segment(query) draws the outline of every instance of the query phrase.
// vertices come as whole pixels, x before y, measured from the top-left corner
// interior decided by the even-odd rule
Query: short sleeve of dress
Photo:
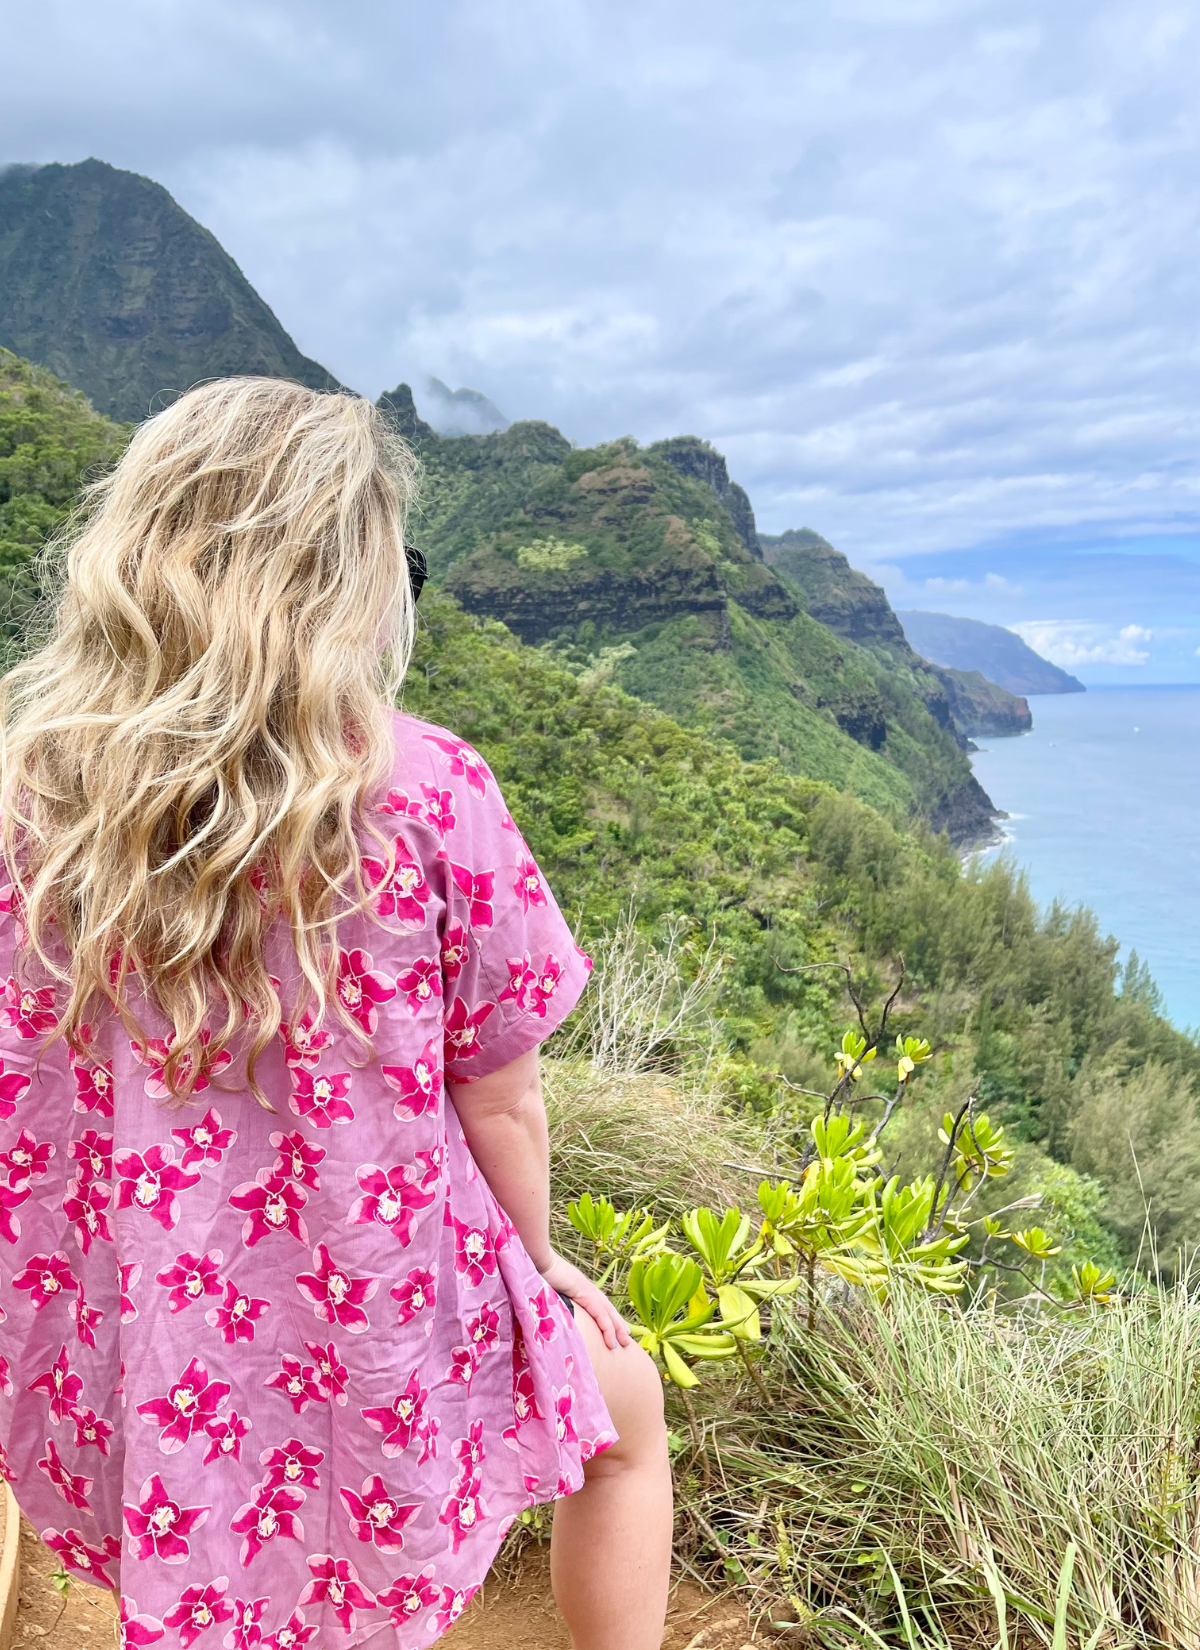
[[[442,942],[445,1071],[453,1082],[468,1083],[499,1069],[546,1040],[573,1009],[587,982],[591,961],[578,946],[522,836],[507,809],[493,774],[473,748],[439,729],[425,728],[418,737],[430,757],[433,781],[422,785],[425,817],[442,835],[441,864],[446,904]]]

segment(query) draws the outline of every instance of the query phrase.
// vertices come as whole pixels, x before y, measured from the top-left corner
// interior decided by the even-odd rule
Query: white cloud
[[[501,9],[479,0],[364,0],[335,12],[318,0],[214,0],[200,8],[143,0],[47,0],[6,17],[0,161],[101,158],[157,177],[219,237],[307,352],[364,392],[436,377],[483,392],[511,417],[548,417],[576,440],[697,432],[725,450],[767,530],[812,524],[859,562],[994,542],[1018,530],[1094,527],[1096,536],[1200,529],[1197,286],[1200,10],[1163,0],[825,0],[732,7],[719,0],[516,0]]]
[[[1009,627],[1035,651],[1055,664],[1068,670],[1093,665],[1142,666],[1150,658],[1144,645],[1153,639],[1153,631],[1132,623],[1120,628],[1076,621],[1042,620],[1014,624]]]

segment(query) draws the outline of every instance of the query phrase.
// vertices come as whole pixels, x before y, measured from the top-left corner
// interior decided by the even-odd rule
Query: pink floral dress
[[[10,908],[0,921],[0,1318],[0,1465],[26,1514],[73,1575],[120,1591],[122,1645],[209,1650],[324,1650],[335,1645],[424,1650],[461,1614],[519,1510],[579,1488],[584,1461],[615,1439],[570,1312],[542,1281],[472,1161],[442,1078],[469,1083],[544,1041],[578,999],[589,970],[480,756],[444,730],[398,715],[394,776],[373,820],[395,843],[395,868],[364,856],[378,916],[343,925],[337,995],[374,1046],[373,1060],[333,1014],[264,1055],[259,1074],[273,1113],[221,1076],[229,1055],[211,1061],[186,1108],[164,1104],[168,1027],[143,1008],[144,1047],[109,1020],[94,1031],[85,1060],[43,1040],[55,1021],[55,989],[21,976],[15,954],[19,922]],[[297,980],[291,944],[272,935],[268,954],[286,1005]]]

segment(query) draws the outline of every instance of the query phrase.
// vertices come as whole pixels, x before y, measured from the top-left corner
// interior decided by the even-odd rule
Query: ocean
[[[1073,905],[1084,903],[1095,911],[1103,930],[1120,939],[1123,958],[1133,949],[1150,967],[1172,1021],[1180,1027],[1200,1027],[1200,764],[1196,754],[1200,727],[1200,685],[1090,688],[1086,693],[1032,698],[1033,732],[1013,738],[982,740],[973,761],[975,774],[996,805],[1008,812],[1002,848],[1027,870],[1033,895],[1043,906],[1057,897]]]

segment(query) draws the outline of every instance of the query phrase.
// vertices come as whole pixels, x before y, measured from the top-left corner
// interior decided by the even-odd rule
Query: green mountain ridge
[[[83,391],[100,412],[120,420],[142,418],[167,396],[208,378],[237,374],[291,377],[316,389],[338,389],[337,379],[301,351],[214,236],[189,216],[159,183],[90,158],[75,165],[12,166],[0,171],[0,345],[47,368]]]
[[[551,647],[575,671],[603,670],[606,678],[686,725],[733,744],[747,760],[775,758],[788,770],[822,779],[900,817],[919,815],[963,845],[990,839],[997,811],[973,777],[945,687],[935,671],[910,650],[884,596],[877,632],[864,642],[829,627],[800,583],[764,558],[750,502],[712,446],[690,435],[641,447],[630,438],[579,450],[549,425],[524,421],[490,436],[441,438],[419,418],[407,385],[379,399],[420,452],[423,469],[422,516],[413,529],[429,559],[431,576],[476,615],[498,618],[526,643]]]

